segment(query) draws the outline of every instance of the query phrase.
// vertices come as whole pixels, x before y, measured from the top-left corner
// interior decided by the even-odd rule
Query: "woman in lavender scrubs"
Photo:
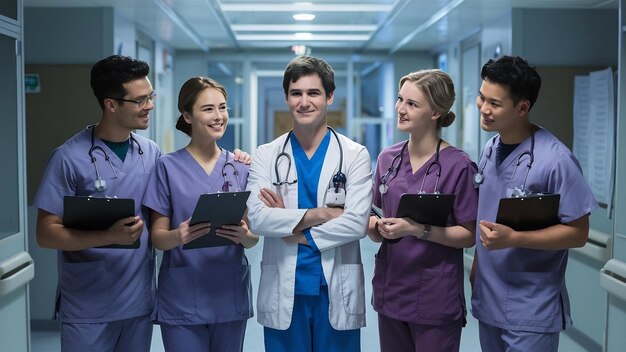
[[[441,70],[424,70],[408,74],[400,80],[396,109],[398,116],[397,126],[400,131],[409,133],[409,139],[389,147],[379,155],[374,180],[374,205],[383,208],[384,218],[370,217],[369,235],[372,240],[382,243],[376,256],[373,283],[373,305],[378,314],[381,351],[458,351],[466,313],[463,289],[463,248],[473,246],[478,196],[471,179],[477,168],[466,153],[439,138],[440,127],[447,127],[454,121],[455,115],[450,109],[455,99],[454,86],[451,77]],[[401,194],[418,192],[452,194],[456,196],[446,227],[433,226],[417,223],[409,218],[395,218]]]
[[[214,80],[204,77],[193,77],[180,88],[178,106],[181,113],[176,127],[192,138],[185,148],[163,156],[158,160],[148,186],[143,204],[151,210],[151,237],[154,247],[164,251],[159,275],[157,301],[153,319],[160,325],[165,349],[175,351],[242,351],[246,322],[253,314],[251,302],[250,269],[243,249],[253,247],[258,241],[258,237],[250,232],[245,221],[241,221],[239,225],[225,225],[216,230],[218,235],[231,239],[236,245],[190,249],[182,249],[184,245],[208,232],[212,224],[204,223],[190,226],[189,222],[199,195],[203,193],[245,190],[249,166],[233,162],[233,154],[220,148],[217,142],[224,134],[228,122],[227,95],[224,87]]]

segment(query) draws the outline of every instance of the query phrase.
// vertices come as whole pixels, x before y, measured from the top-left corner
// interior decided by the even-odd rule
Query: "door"
[[[0,140],[2,144],[0,151],[0,158],[3,162],[3,170],[0,174],[0,232],[0,341],[2,341],[2,349],[8,351],[30,351],[28,289],[27,284],[34,275],[34,264],[27,251],[26,220],[25,159],[23,94],[22,17],[22,4],[20,0],[2,1],[0,8],[0,78],[0,125]]]

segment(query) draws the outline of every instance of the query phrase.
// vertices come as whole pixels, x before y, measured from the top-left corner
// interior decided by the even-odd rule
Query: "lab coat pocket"
[[[386,260],[379,257],[378,253],[375,258],[375,264],[374,273],[372,281],[372,303],[374,307],[378,309],[382,309],[384,303],[384,299],[386,284]]]
[[[342,294],[345,311],[349,314],[365,314],[364,281],[364,274],[362,264],[340,264],[340,273]]]
[[[448,271],[429,269],[424,269],[420,271],[419,287],[418,310],[418,316],[422,318],[445,322],[455,320],[461,317],[462,305],[459,278],[459,273],[455,270]]]
[[[175,267],[171,268],[160,268],[157,298],[157,316],[159,321],[175,320],[188,318],[196,314],[196,309],[197,305],[194,291],[195,291],[191,269],[187,267]]]
[[[68,263],[63,263],[60,283],[61,287],[60,307],[64,318],[98,318],[105,315],[110,305],[111,299],[109,289],[110,285],[108,279],[106,261],[96,261],[94,262]]]
[[[237,265],[234,269],[234,284],[236,307],[237,313],[246,315],[251,314],[252,310],[252,291],[250,279],[250,272],[251,268],[250,265]]]
[[[557,315],[558,308],[560,304],[560,292],[562,284],[557,273],[551,272],[522,272],[508,271],[506,275],[507,285],[506,317],[509,322],[516,325],[524,325],[544,327],[548,327],[552,325]]]
[[[279,303],[279,285],[281,284],[277,265],[269,265],[261,264],[261,274],[260,281],[257,304],[257,311],[264,313],[273,313],[277,311]]]

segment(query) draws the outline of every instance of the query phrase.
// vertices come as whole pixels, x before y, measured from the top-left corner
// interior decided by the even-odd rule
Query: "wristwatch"
[[[432,226],[428,224],[424,224],[424,229],[423,233],[418,235],[417,238],[422,239],[426,239],[430,236],[432,231],[431,227]]]

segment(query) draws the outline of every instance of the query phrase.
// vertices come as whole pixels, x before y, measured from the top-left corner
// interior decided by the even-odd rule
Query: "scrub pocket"
[[[378,253],[375,257],[375,262],[374,273],[372,281],[372,303],[374,307],[378,309],[382,309],[384,302],[386,282],[386,266],[387,264],[385,259],[380,259]]]
[[[362,264],[340,264],[340,272],[341,284],[344,307],[348,314],[356,315],[365,314],[364,289],[364,274]]]
[[[175,267],[173,268],[161,268],[159,276],[157,299],[157,316],[159,322],[165,322],[169,320],[179,320],[189,318],[195,315],[197,306],[194,291],[194,285],[192,277],[191,269],[187,267]]]
[[[111,303],[106,261],[96,261],[94,262],[68,263],[62,263],[62,270],[60,284],[61,288],[60,303],[60,308],[63,318],[99,318],[105,315]]]
[[[440,321],[444,322],[458,319],[462,310],[462,299],[460,291],[459,274],[456,270],[450,271],[445,271],[430,269],[424,269],[420,271],[418,306],[418,316],[422,318]]]
[[[279,285],[281,285],[278,269],[277,265],[269,265],[261,264],[261,274],[260,281],[257,304],[257,311],[264,313],[273,313],[278,310],[279,296]]]
[[[507,285],[506,316],[507,320],[512,324],[542,327],[548,327],[552,326],[557,315],[557,311],[560,304],[561,281],[558,274],[553,272],[522,272],[508,271],[506,275]]]
[[[237,313],[244,315],[250,315],[252,311],[252,306],[251,302],[252,298],[252,289],[250,279],[250,272],[251,268],[250,265],[238,265],[234,267],[234,287],[236,307]]]

